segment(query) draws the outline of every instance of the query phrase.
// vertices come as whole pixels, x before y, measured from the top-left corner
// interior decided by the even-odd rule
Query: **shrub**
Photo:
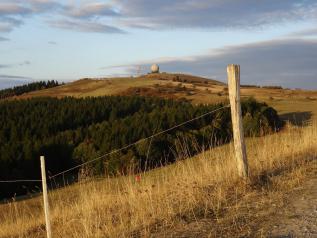
[[[276,111],[265,103],[256,102],[256,99],[250,98],[242,102],[243,124],[244,130],[246,136],[259,136],[263,135],[277,131],[281,128],[283,124],[278,115]]]
[[[283,89],[283,87],[281,86],[272,86],[268,85],[270,86],[262,86],[262,88],[271,89]]]

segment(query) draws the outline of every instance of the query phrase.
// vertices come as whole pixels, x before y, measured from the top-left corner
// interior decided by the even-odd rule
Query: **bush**
[[[283,89],[283,87],[281,86],[262,86],[262,88],[271,89]]]
[[[278,115],[276,111],[265,103],[256,102],[256,99],[251,98],[243,101],[242,106],[243,122],[244,132],[246,136],[259,136],[278,131],[282,126],[283,124]]]

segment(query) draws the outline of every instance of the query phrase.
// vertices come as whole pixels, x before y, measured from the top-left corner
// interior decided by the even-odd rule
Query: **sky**
[[[245,84],[266,85],[276,85],[291,88],[317,89],[317,0],[311,0],[183,0],[106,0],[102,1],[88,0],[0,0],[0,89],[39,80],[55,80],[67,82],[86,77],[106,77],[135,75],[148,72],[151,64],[157,63],[163,72],[187,73],[206,77],[226,82],[226,65],[231,64],[241,64],[241,82]]]

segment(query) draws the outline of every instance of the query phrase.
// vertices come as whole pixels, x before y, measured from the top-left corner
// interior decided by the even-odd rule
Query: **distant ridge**
[[[44,97],[61,97],[70,96],[79,97],[94,96],[117,95],[123,95],[132,88],[155,88],[157,85],[175,87],[181,83],[188,88],[190,84],[205,86],[216,86],[225,87],[224,83],[215,80],[186,74],[168,73],[158,73],[154,74],[149,74],[136,77],[127,77],[105,78],[83,78],[73,82],[54,88],[36,91],[24,94],[17,98]]]
[[[93,97],[115,95],[129,96],[133,95],[149,97],[157,97],[175,99],[185,99],[190,101],[194,104],[213,104],[228,101],[228,90],[226,84],[215,80],[186,74],[176,73],[162,73],[148,74],[135,77],[92,78],[83,78],[79,80],[52,88],[35,91],[9,98],[7,99],[25,99],[35,97],[55,97],[59,98],[68,97],[74,97],[78,98],[85,97]],[[242,98],[253,97],[258,100],[264,102],[278,109],[282,112],[288,111],[295,105],[305,111],[312,111],[316,114],[317,91],[313,91],[296,89],[290,89],[278,87],[253,85],[241,85],[241,94]]]

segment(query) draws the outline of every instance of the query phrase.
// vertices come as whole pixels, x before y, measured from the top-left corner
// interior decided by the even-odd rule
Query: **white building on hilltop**
[[[157,64],[153,64],[151,67],[151,73],[159,73],[159,66]]]

